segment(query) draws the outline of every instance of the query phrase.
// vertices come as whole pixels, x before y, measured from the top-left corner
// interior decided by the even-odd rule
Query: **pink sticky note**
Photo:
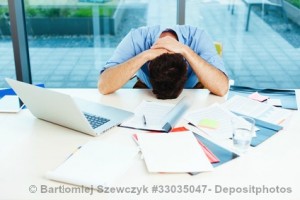
[[[255,93],[250,94],[248,97],[254,100],[261,102],[265,101],[270,97],[261,95],[257,92],[253,92]]]

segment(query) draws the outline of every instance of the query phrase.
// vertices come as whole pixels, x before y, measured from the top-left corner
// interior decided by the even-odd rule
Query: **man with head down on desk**
[[[158,99],[170,99],[177,98],[184,88],[205,88],[215,95],[222,96],[227,93],[229,86],[229,80],[222,59],[218,54],[211,39],[206,32],[199,28],[186,25],[178,25],[171,27],[164,27],[158,25],[154,26],[142,27],[130,31],[123,39],[117,47],[112,56],[107,62],[100,74],[98,85],[99,93],[106,94],[112,93],[120,88],[136,74],[138,81],[133,88],[147,88],[151,89]]]

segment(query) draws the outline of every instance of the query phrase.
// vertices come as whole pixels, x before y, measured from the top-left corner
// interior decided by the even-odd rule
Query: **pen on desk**
[[[143,119],[144,125],[147,125],[147,123],[145,115],[143,115]]]
[[[82,146],[80,146],[75,150],[68,156],[66,160],[68,159],[76,153]]]

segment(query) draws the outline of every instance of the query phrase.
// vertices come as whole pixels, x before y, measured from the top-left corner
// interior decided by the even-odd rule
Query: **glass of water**
[[[255,125],[255,121],[253,118],[245,116],[239,116],[237,117],[236,117],[231,120],[232,124],[233,134],[232,136],[233,144],[237,151],[241,153],[245,153],[248,149],[251,143],[252,138],[255,134],[254,131]]]

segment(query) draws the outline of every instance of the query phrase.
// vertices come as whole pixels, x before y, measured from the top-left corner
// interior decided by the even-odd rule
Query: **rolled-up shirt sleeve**
[[[188,46],[203,59],[210,64],[221,71],[228,77],[227,71],[226,71],[223,60],[219,54],[217,52],[212,39],[205,30],[201,29],[197,27],[187,26],[179,26],[179,31],[183,34],[178,36],[181,42]],[[188,72],[188,78],[185,84],[185,88],[192,88],[199,82],[201,82],[196,75],[190,66],[189,65]]]
[[[215,48],[214,43],[210,36],[204,31],[201,31],[200,33],[201,35],[197,37],[201,38],[198,43],[196,52],[205,60],[212,65],[217,68],[221,71],[227,76],[228,76],[227,72],[225,68],[223,60],[217,52]]]
[[[122,40],[116,48],[112,56],[106,63],[102,69],[101,68],[100,73],[102,73],[107,69],[111,67],[119,64],[124,62],[128,60],[136,55],[135,46],[134,48],[133,38],[134,30],[131,30]]]

